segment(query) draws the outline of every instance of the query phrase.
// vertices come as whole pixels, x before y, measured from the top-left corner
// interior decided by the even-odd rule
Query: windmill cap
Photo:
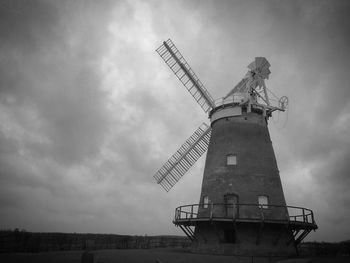
[[[256,57],[254,61],[247,66],[250,70],[262,76],[262,78],[267,79],[268,79],[269,75],[271,72],[269,69],[270,65],[271,66],[267,59],[264,57]]]

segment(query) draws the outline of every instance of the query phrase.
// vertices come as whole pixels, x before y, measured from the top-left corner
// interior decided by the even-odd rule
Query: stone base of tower
[[[292,231],[283,224],[242,223],[224,222],[197,222],[194,234],[195,239],[192,244],[192,252],[197,253],[222,254],[227,255],[253,256],[280,257],[289,257],[297,255],[297,251],[294,245],[294,240]]]

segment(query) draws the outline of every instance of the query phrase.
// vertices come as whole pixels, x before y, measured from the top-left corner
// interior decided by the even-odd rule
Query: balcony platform
[[[173,223],[181,228],[188,237],[193,241],[195,240],[194,230],[190,228],[202,223],[206,222],[214,224],[216,223],[225,224],[223,223],[233,224],[235,227],[240,224],[261,224],[259,225],[271,224],[284,226],[292,231],[293,235],[293,239],[289,241],[294,243],[295,245],[299,244],[312,230],[318,229],[312,210],[305,208],[292,206],[270,205],[264,207],[257,204],[210,204],[206,205],[202,204],[192,204],[178,207],[175,211],[175,216]]]

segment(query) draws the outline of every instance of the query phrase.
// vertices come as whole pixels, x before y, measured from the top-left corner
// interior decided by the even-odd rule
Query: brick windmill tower
[[[248,65],[248,71],[244,78],[224,97],[214,101],[211,96],[170,39],[162,44],[156,51],[175,74],[205,112],[209,114],[210,126],[203,123],[178,150],[158,171],[154,176],[155,180],[168,192],[208,149],[206,160],[199,203],[181,206],[175,209],[174,224],[180,227],[191,240],[193,252],[258,256],[291,256],[297,253],[297,246],[311,231],[317,229],[312,211],[307,208],[287,206],[284,196],[276,160],[268,129],[268,120],[274,111],[285,111],[289,100],[284,96],[275,100],[270,99],[265,83],[270,73],[270,64],[264,57],[258,57]]]

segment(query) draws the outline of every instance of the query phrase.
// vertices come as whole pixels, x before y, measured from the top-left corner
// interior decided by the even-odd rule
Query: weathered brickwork
[[[236,239],[234,243],[228,243],[225,237],[224,231],[228,224],[233,224],[228,222],[216,223],[208,223],[204,222],[198,224],[196,231],[197,242],[193,242],[192,249],[193,252],[204,253],[253,256],[294,256],[296,252],[295,248],[292,242],[289,242],[292,237],[285,227],[275,224],[268,224],[262,225],[254,223],[237,223],[236,228]]]
[[[230,195],[236,196],[238,204],[258,204],[258,196],[268,196],[268,204],[285,206],[286,205],[276,160],[265,117],[260,113],[244,113],[239,116],[235,116],[218,119],[212,123],[212,133],[207,155],[200,199],[201,204],[205,195],[209,197],[209,208],[200,207],[198,213],[202,215],[209,213],[210,203],[225,203],[225,196]],[[235,226],[233,236],[227,236],[228,222],[215,223],[203,222],[196,225],[195,234],[198,242],[193,245],[193,251],[209,251],[213,253],[246,254],[259,254],[278,253],[288,255],[295,254],[295,249],[292,244],[286,245],[291,238],[292,232],[278,224],[273,225],[256,223],[241,223]],[[284,208],[266,208],[263,213],[271,219],[285,220],[289,216]],[[235,213],[248,218],[259,218],[261,212],[258,206],[246,208],[240,206]],[[216,217],[224,217],[228,214],[226,207],[213,205],[212,210]],[[227,165],[227,155],[236,155],[237,165]]]
[[[231,193],[238,195],[239,199],[239,203],[257,203],[257,199],[258,195],[268,195],[270,204],[285,205],[285,201],[272,144],[264,117],[255,113],[248,113],[250,114],[240,116],[221,119],[212,124],[212,134],[207,156],[203,180],[201,198],[205,195],[209,195],[209,200],[215,203],[224,203],[224,194]],[[229,166],[226,163],[226,156],[234,153],[237,157],[237,165]]]

